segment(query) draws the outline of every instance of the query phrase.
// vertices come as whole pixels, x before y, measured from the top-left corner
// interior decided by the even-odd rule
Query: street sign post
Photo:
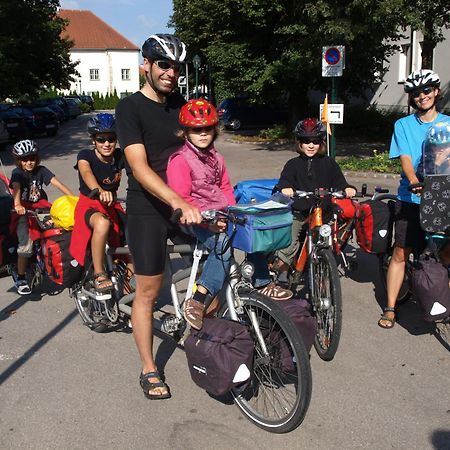
[[[322,48],[322,77],[334,77],[343,75],[343,70],[345,66],[345,46],[328,46]]]

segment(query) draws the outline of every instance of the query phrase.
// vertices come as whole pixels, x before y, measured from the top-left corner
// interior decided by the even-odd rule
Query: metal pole
[[[195,98],[197,99],[199,98],[198,93],[198,68],[196,65],[195,70],[195,88],[196,90],[195,94]]]
[[[335,137],[336,128],[334,124],[330,124],[331,129],[330,146],[330,152],[329,152],[331,157],[334,158],[336,157],[336,135]],[[333,104],[337,103],[337,77],[331,77],[331,104]]]

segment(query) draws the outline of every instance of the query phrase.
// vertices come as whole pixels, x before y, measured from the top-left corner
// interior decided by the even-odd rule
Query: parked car
[[[0,119],[0,150],[3,149],[8,142],[9,140],[9,134],[4,121]]]
[[[60,124],[56,114],[49,107],[16,106],[12,106],[7,112],[4,117],[4,121],[11,139],[21,139],[35,135],[44,133],[48,136],[54,136],[57,134]]]
[[[83,113],[80,107],[81,101],[81,100],[75,98],[69,97],[63,97],[63,99],[67,105],[69,110],[69,114],[71,119],[74,119]]]
[[[254,105],[250,103],[246,97],[235,97],[223,100],[218,107],[218,113],[220,122],[224,127],[235,131],[249,127],[261,127],[273,125],[277,123],[285,123],[288,117],[287,110],[279,109],[265,105]]]
[[[51,109],[57,116],[60,123],[61,123],[69,119],[69,117],[66,118],[66,114],[64,110],[58,103],[50,101],[50,99],[37,99],[33,104],[34,107],[47,107]]]
[[[83,103],[89,105],[90,109],[90,111],[93,111],[95,109],[94,104],[94,100],[92,96],[88,95],[81,95],[80,97]]]

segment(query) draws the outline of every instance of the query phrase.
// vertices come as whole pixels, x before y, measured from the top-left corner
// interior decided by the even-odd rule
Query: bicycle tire
[[[257,426],[269,432],[276,433],[287,433],[298,427],[303,421],[308,409],[311,397],[312,385],[311,371],[308,353],[304,345],[299,332],[291,320],[279,306],[267,297],[253,291],[238,294],[242,303],[242,307],[238,313],[240,321],[248,326],[251,331],[255,344],[255,351],[253,365],[252,377],[243,390],[231,392],[235,403],[245,417]],[[256,328],[252,325],[251,316],[255,318],[260,330],[261,339],[258,339]],[[219,315],[226,318],[229,312],[226,305]]]
[[[327,248],[322,248],[317,250],[316,255],[307,263],[312,265],[313,277],[316,295],[312,293],[311,286],[309,289],[309,295],[313,310],[317,323],[317,332],[315,337],[314,346],[319,356],[322,360],[329,361],[333,359],[337,351],[340,341],[342,326],[342,297],[340,279],[336,261],[331,249]]]

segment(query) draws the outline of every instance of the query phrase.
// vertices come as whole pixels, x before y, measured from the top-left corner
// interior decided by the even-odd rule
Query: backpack
[[[442,319],[450,316],[450,293],[448,271],[445,267],[432,256],[433,255],[425,254],[420,256],[420,260],[417,269],[413,271],[412,278],[412,285],[414,295],[423,312],[423,317],[425,321],[431,322]]]
[[[52,281],[59,285],[66,287],[71,287],[75,282],[80,280],[83,273],[83,267],[79,265],[77,261],[70,255],[69,248],[71,236],[71,232],[66,231],[60,228],[54,228],[42,232],[41,242],[45,265],[47,274]]]
[[[251,376],[252,365],[253,361],[254,343],[250,333],[244,325],[233,321],[216,318],[204,318],[202,330],[192,330],[185,342],[185,352],[191,377],[194,382],[209,393],[218,396],[226,394],[234,387],[246,382]]]
[[[278,182],[278,179],[258,179],[254,180],[245,180],[238,183],[234,187],[234,194],[237,204],[246,204],[258,202],[267,200],[271,198],[273,190]]]
[[[429,233],[444,233],[450,230],[450,176],[446,175],[434,175],[425,177],[425,184],[421,195],[420,212],[420,220],[422,229]]]
[[[278,301],[277,303],[291,319],[299,332],[302,338],[305,347],[308,353],[309,353],[314,342],[317,329],[317,324],[315,319],[311,314],[310,309],[310,305],[306,300],[300,299],[292,299],[285,301]],[[274,353],[279,355],[278,365],[280,365],[283,372],[295,372],[295,368],[293,358],[288,346],[281,338],[280,334],[277,332],[273,332],[270,340],[272,345],[279,345],[280,351]],[[275,361],[275,367],[277,364]]]
[[[395,202],[386,203],[376,200],[370,200],[356,204],[355,220],[356,239],[358,244],[363,251],[373,254],[378,254],[387,252],[391,244],[392,238],[392,230],[393,218],[392,209]]]

